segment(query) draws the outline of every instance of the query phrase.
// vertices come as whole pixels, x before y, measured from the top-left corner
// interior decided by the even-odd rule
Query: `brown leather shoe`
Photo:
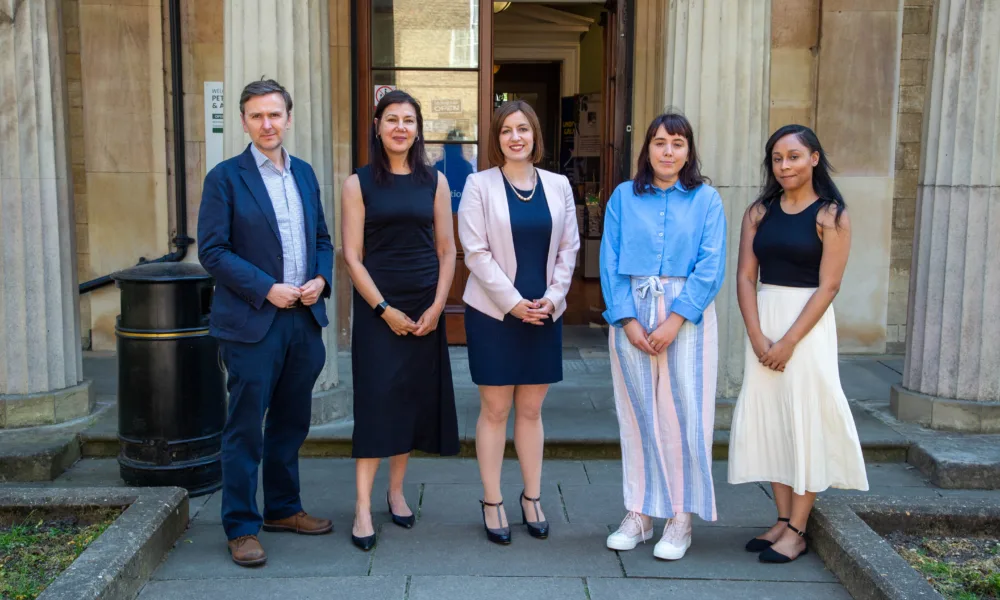
[[[270,532],[292,532],[305,535],[319,535],[329,533],[333,530],[332,520],[315,518],[302,511],[297,514],[280,520],[264,520],[263,530]]]
[[[249,567],[262,565],[267,561],[267,556],[255,535],[246,535],[235,539],[228,541],[228,547],[233,561],[237,564],[244,567]]]

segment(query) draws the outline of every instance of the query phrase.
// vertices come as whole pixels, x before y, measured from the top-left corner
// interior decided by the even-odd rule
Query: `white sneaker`
[[[647,525],[644,521],[643,516],[636,512],[629,512],[622,522],[618,530],[608,536],[606,544],[609,549],[621,551],[625,551],[634,549],[640,541],[645,542],[652,538],[653,535],[652,524]]]
[[[684,513],[679,513],[675,518],[668,520],[661,539],[654,547],[654,557],[665,560],[678,560],[682,558],[691,544],[692,536],[692,526],[690,514]]]

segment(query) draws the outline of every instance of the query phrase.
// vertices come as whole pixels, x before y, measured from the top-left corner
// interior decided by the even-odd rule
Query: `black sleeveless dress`
[[[413,335],[397,336],[354,289],[353,297],[352,364],[354,399],[354,422],[352,457],[357,458],[378,458],[407,453],[413,450],[442,455],[453,455],[459,452],[458,427],[444,316],[440,318],[437,330],[421,338]],[[392,175],[391,185],[379,186],[375,182],[369,165],[357,170],[365,208],[364,247],[363,263],[375,284],[389,305],[405,313],[415,322],[434,302],[439,271],[434,234],[434,199],[437,183],[417,185],[411,175]]]

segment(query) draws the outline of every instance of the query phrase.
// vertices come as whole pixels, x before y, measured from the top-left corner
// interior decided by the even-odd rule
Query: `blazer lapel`
[[[240,165],[242,170],[241,176],[259,206],[275,236],[280,242],[280,235],[273,206],[253,156],[248,146],[247,150],[241,155]]]

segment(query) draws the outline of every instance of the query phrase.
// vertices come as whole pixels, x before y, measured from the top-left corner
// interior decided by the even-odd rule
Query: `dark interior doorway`
[[[561,67],[559,62],[546,62],[534,63],[512,62],[497,64],[498,69],[494,75],[494,98],[496,106],[507,100],[520,99],[527,101],[535,110],[538,115],[543,135],[543,141],[546,152],[540,167],[552,171],[557,171],[558,139],[560,112],[560,89]]]

